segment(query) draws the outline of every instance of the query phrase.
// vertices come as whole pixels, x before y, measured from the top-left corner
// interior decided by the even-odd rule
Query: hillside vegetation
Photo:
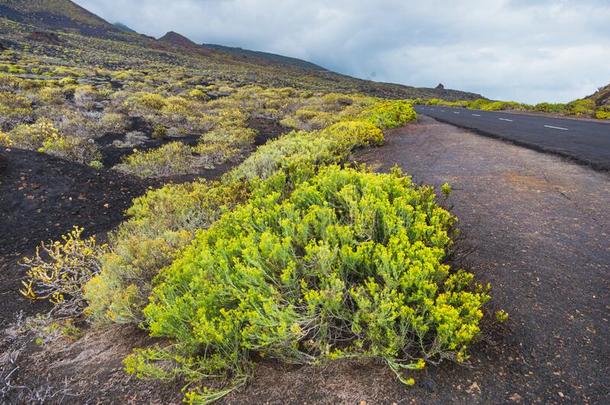
[[[456,100],[452,101],[435,98],[429,99],[420,99],[414,100],[414,104],[431,105],[440,105],[450,107],[461,107],[471,109],[477,109],[487,111],[524,111],[555,114],[560,115],[587,118],[593,118],[605,120],[610,119],[610,85],[600,88],[597,92],[590,96],[567,103],[549,103],[545,102],[534,105],[508,101],[497,101],[484,99],[468,100]]]

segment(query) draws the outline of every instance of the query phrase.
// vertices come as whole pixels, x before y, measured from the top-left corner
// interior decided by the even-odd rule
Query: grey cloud
[[[610,82],[610,3],[606,0],[462,0],[428,0],[424,2],[407,2],[403,0],[352,1],[296,0],[77,0],[76,2],[110,21],[120,21],[143,33],[158,36],[170,30],[181,32],[197,42],[216,43],[273,52],[307,59],[334,70],[364,78],[402,83],[418,86],[433,86],[441,81],[448,87],[478,92],[492,98],[509,99],[528,102],[551,101],[568,101],[593,92],[597,87]]]

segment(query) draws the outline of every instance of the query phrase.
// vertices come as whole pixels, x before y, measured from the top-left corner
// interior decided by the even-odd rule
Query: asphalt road
[[[446,123],[476,131],[482,134],[510,141],[517,144],[541,151],[557,154],[588,165],[600,170],[610,170],[610,123],[558,118],[515,113],[482,111],[435,106],[414,106],[417,113],[426,115]]]

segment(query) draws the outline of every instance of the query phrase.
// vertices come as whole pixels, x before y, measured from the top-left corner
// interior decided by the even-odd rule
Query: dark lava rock
[[[44,42],[50,44],[56,45],[61,43],[59,36],[55,33],[49,32],[35,31],[30,34],[29,38],[32,40],[39,42]]]

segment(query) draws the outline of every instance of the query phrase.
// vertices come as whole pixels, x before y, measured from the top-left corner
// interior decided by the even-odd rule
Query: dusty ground
[[[40,241],[56,240],[76,225],[84,227],[87,235],[96,234],[103,235],[123,220],[123,213],[130,205],[131,199],[145,192],[147,184],[139,180],[108,171],[97,172],[89,167],[65,161],[35,152],[15,149],[0,149],[0,281],[0,302],[2,306],[0,313],[0,326],[13,320],[20,310],[29,315],[38,311],[44,306],[33,304],[19,295],[23,270],[15,264],[23,255],[31,254]]]
[[[386,146],[359,154],[356,159],[386,170],[397,164],[413,175],[416,181],[439,185],[447,180],[455,187],[450,202],[459,218],[462,236],[458,242],[458,262],[494,286],[491,308],[505,308],[512,318],[504,328],[485,327],[485,337],[472,349],[472,361],[468,367],[447,363],[427,369],[416,376],[417,384],[412,388],[403,387],[382,364],[339,362],[323,367],[296,367],[267,362],[260,364],[250,384],[221,401],[228,404],[270,403],[275,404],[355,404],[365,400],[368,404],[521,403],[608,403],[609,364],[608,287],[610,219],[606,213],[610,197],[610,176],[543,154],[473,134],[423,117],[419,123],[390,133]],[[20,355],[14,383],[37,387],[51,386],[56,395],[47,403],[178,403],[180,395],[176,385],[132,380],[122,373],[121,360],[135,346],[147,345],[151,341],[134,329],[91,331],[78,342],[57,342],[44,349],[30,345]],[[0,352],[17,347],[8,337],[0,346]]]

